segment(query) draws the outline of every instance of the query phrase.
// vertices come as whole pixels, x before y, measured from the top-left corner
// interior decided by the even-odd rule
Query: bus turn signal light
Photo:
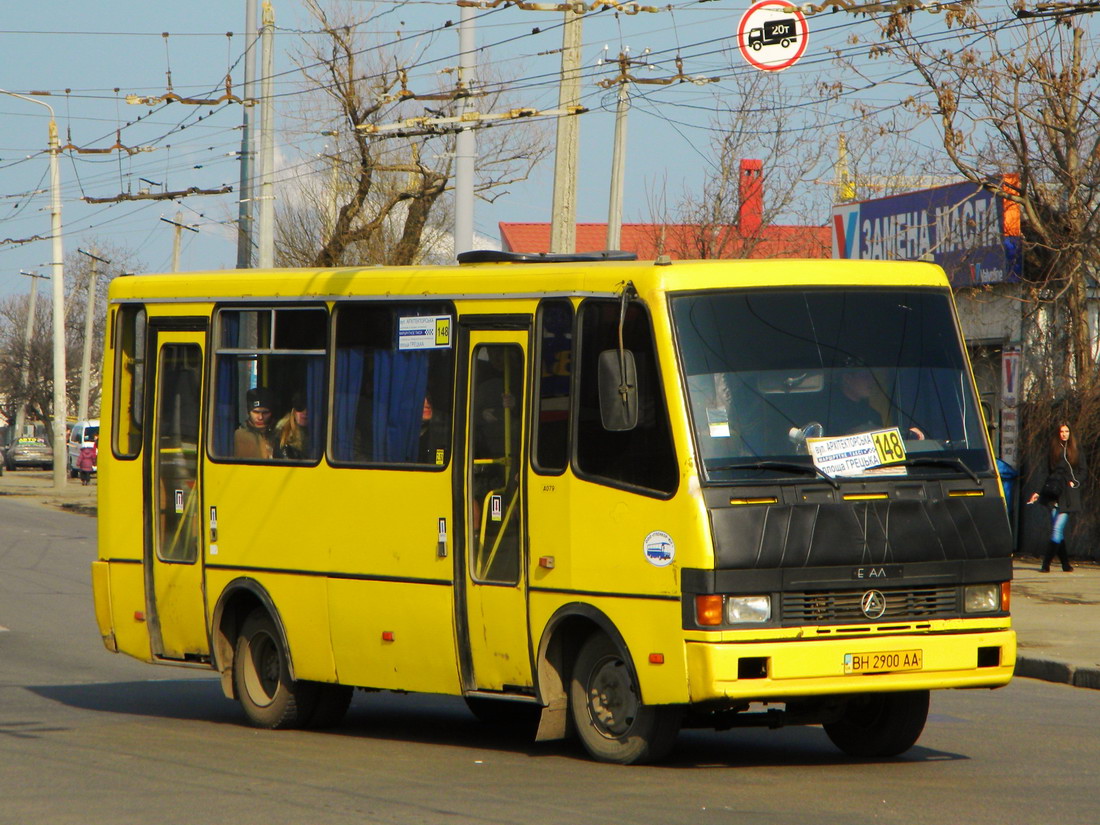
[[[723,618],[723,599],[721,595],[715,594],[698,594],[695,599],[697,624],[701,626],[720,626]]]

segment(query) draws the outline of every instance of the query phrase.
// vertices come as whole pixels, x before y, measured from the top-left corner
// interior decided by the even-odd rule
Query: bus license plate
[[[850,653],[844,655],[844,670],[846,674],[879,673],[921,670],[923,666],[923,650],[905,650],[903,651],[887,651],[871,653]]]

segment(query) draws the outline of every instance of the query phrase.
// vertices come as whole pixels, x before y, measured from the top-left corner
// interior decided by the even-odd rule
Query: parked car
[[[76,422],[71,429],[67,446],[67,467],[70,478],[74,478],[78,475],[77,464],[81,447],[92,446],[98,437],[100,424],[99,419]],[[97,470],[97,466],[93,466],[93,473]]]
[[[4,451],[4,464],[6,469],[13,470],[29,467],[37,467],[50,470],[53,466],[54,456],[53,449],[44,437],[35,435],[25,435],[13,439]]]

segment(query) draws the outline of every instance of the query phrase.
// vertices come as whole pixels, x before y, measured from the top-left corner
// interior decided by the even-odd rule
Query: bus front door
[[[464,469],[465,529],[464,597],[460,602],[460,624],[464,624],[463,676],[466,688],[487,691],[524,692],[533,685],[528,629],[525,532],[525,469],[523,456],[527,331],[471,330],[467,348],[467,440]]]
[[[175,660],[200,659],[209,655],[205,618],[202,559],[201,504],[198,469],[204,332],[157,328],[154,322],[153,357],[152,429],[146,445],[145,547],[144,560],[148,627],[154,657]]]

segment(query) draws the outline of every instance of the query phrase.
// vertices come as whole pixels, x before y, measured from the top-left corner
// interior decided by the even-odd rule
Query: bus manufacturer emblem
[[[887,606],[884,594],[876,590],[870,590],[865,592],[861,600],[861,609],[864,615],[870,619],[880,619],[884,614]]]

